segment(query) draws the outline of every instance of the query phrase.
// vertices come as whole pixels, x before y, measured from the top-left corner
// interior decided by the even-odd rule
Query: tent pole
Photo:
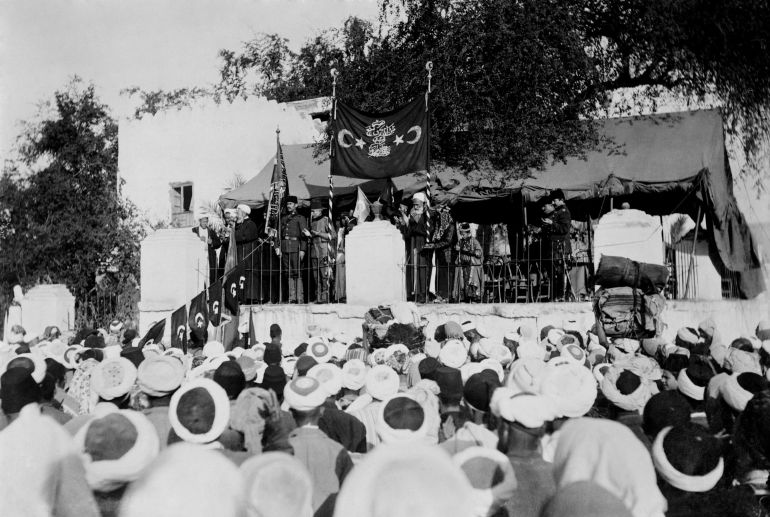
[[[693,268],[694,264],[694,258],[698,235],[699,228],[701,223],[702,207],[703,206],[699,206],[696,222],[693,243],[691,250],[689,261],[685,288],[684,293],[685,297],[688,296],[689,287]]]

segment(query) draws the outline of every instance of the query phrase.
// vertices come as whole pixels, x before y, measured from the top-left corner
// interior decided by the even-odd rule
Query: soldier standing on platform
[[[304,234],[311,240],[310,261],[316,292],[316,303],[329,303],[329,281],[331,274],[331,263],[329,259],[330,241],[333,241],[334,233],[328,233],[328,217],[323,215],[323,200],[314,198],[311,202],[311,215],[310,230]]]
[[[280,237],[280,247],[276,249],[276,253],[281,257],[282,276],[288,280],[288,303],[304,303],[303,285],[300,272],[300,268],[306,252],[307,244],[304,240],[308,231],[306,219],[297,213],[297,196],[287,196],[286,201],[287,214],[281,218]]]

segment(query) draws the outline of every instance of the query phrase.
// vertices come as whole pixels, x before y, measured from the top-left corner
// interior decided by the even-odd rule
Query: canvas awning
[[[512,179],[501,173],[461,173],[454,169],[444,168],[433,171],[436,178],[433,192],[438,200],[449,200],[458,219],[481,223],[504,222],[522,224],[526,219],[525,213],[534,211],[537,202],[551,190],[559,188],[564,191],[569,207],[576,219],[596,218],[609,209],[611,200],[615,205],[627,200],[632,206],[654,215],[678,212],[696,216],[699,207],[707,217],[714,246],[727,269],[747,273],[760,267],[750,233],[734,197],[731,172],[726,156],[722,119],[719,110],[702,110],[657,115],[597,120],[602,145],[584,156],[553,163],[541,170],[532,171],[526,179]],[[313,145],[288,145],[283,147],[291,193],[301,199],[327,197],[329,161],[313,158]],[[245,203],[257,209],[268,202],[272,165],[272,159],[252,180],[219,198],[224,207]],[[376,196],[384,187],[384,181],[371,181],[334,177],[335,201],[342,207],[352,204],[356,186],[360,186],[369,196]],[[406,197],[425,188],[425,176],[406,175],[394,178],[395,187]],[[751,285],[745,291],[750,297]]]

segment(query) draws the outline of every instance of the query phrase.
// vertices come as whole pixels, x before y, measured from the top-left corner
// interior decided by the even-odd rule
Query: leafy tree
[[[729,133],[739,135],[749,159],[757,154],[770,132],[770,55],[767,50],[770,33],[770,3],[745,0],[722,2],[713,0],[381,0],[380,26],[355,18],[306,42],[297,53],[290,50],[286,40],[275,34],[262,35],[244,44],[242,50],[221,50],[220,84],[210,86],[207,94],[221,101],[258,94],[283,102],[330,95],[330,68],[339,70],[338,97],[365,110],[387,110],[425,92],[426,84],[425,62],[431,60],[435,64],[431,99],[432,157],[470,169],[490,167],[516,174],[544,165],[548,160],[579,154],[599,144],[592,119],[608,113],[626,114],[657,109],[658,103],[672,97],[696,107],[718,105],[723,108]]]
[[[0,237],[0,285],[6,294],[16,282],[27,288],[39,283],[65,283],[78,300],[95,293],[127,293],[129,299],[135,297],[139,271],[139,244],[144,233],[142,221],[138,218],[134,206],[120,198],[117,170],[117,124],[95,94],[93,85],[87,85],[75,77],[67,88],[56,92],[52,103],[39,121],[28,124],[18,141],[18,158],[7,163],[0,180],[0,212],[7,215]]]

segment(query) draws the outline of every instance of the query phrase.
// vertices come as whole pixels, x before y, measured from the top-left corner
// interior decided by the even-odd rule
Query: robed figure
[[[426,211],[426,196],[422,193],[416,193],[412,199],[412,208],[408,215],[402,213],[402,230],[407,248],[406,279],[408,297],[417,303],[426,303],[429,277],[429,253],[424,248],[430,237],[432,229],[429,217]]]
[[[259,258],[255,253],[255,251],[260,242],[260,238],[258,226],[253,220],[249,219],[250,209],[247,205],[237,205],[238,217],[235,228],[235,238],[237,255],[236,258],[238,264],[244,263],[245,289],[243,293],[243,298],[246,303],[261,302],[260,283]]]

